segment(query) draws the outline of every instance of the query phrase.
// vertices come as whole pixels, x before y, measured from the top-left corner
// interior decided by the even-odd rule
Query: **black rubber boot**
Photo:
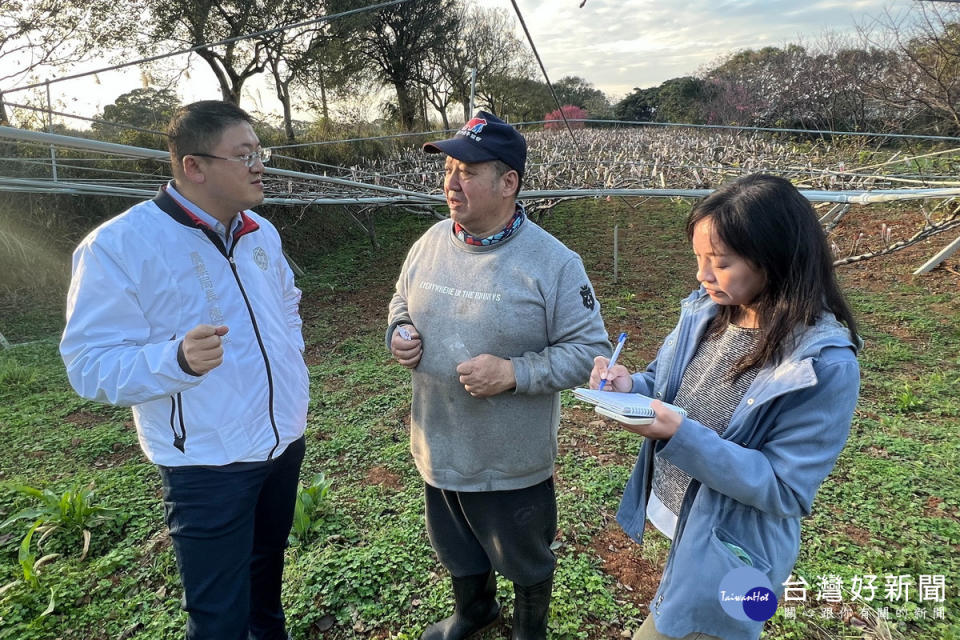
[[[514,583],[515,601],[512,636],[512,640],[545,640],[547,632],[547,623],[552,590],[553,576],[542,582],[531,586],[525,587]]]
[[[494,572],[492,570],[487,573],[463,577],[452,577],[455,602],[455,609],[453,615],[429,626],[421,636],[421,640],[464,640],[487,629],[497,622],[501,610],[496,600],[496,584]]]

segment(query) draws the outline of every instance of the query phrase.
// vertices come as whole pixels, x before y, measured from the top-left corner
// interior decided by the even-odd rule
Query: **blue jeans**
[[[184,592],[182,606],[189,614],[185,636],[189,640],[286,640],[285,619],[281,603],[281,588],[285,549],[292,522],[300,468],[305,449],[304,438],[289,445],[279,457],[263,463],[238,463],[221,467],[159,467],[163,488],[165,518],[173,544]]]

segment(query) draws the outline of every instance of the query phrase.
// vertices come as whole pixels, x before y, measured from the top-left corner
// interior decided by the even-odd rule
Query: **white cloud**
[[[670,78],[692,74],[721,57],[742,49],[784,45],[793,42],[813,43],[827,32],[853,34],[859,21],[878,15],[888,6],[902,9],[914,4],[914,0],[815,0],[809,3],[790,0],[589,0],[579,9],[580,0],[517,0],[536,46],[552,81],[567,75],[581,76],[612,97],[621,97],[636,87],[654,86]],[[495,0],[513,16],[514,11],[509,0]]]

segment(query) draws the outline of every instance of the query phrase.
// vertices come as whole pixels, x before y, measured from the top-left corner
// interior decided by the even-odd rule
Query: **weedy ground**
[[[841,281],[863,326],[862,391],[849,442],[805,522],[797,573],[809,584],[804,601],[785,603],[766,627],[764,638],[959,638],[960,591],[960,302],[956,259],[923,278],[909,273],[949,239],[941,237],[891,256],[840,268]],[[299,278],[311,389],[304,482],[322,472],[330,487],[308,534],[289,547],[284,598],[293,638],[417,638],[427,623],[446,615],[451,605],[449,578],[435,560],[423,529],[422,485],[408,453],[409,374],[387,354],[383,342],[386,307],[406,249],[433,221],[404,213],[383,213],[376,217],[378,249],[358,232],[334,249],[293,255],[308,274]],[[174,557],[162,521],[158,475],[139,450],[129,411],[83,401],[71,391],[57,353],[56,335],[62,325],[63,289],[0,301],[0,331],[17,346],[0,353],[0,522],[32,503],[13,487],[19,484],[62,491],[94,482],[96,503],[119,511],[93,529],[89,553],[81,561],[81,543],[73,536],[51,534],[43,543],[42,554],[62,554],[39,568],[38,587],[26,583],[17,557],[28,522],[0,530],[0,585],[21,581],[0,593],[0,639],[164,639],[177,637],[184,624]],[[626,538],[612,518],[640,444],[638,437],[604,422],[565,392],[556,472],[560,518],[556,547],[558,566],[550,626],[553,638],[618,638],[642,622],[668,552],[668,542],[654,533],[639,547]],[[564,203],[542,218],[541,224],[582,255],[611,335],[630,333],[621,361],[632,369],[644,367],[678,316],[679,300],[694,287],[694,260],[683,235],[683,219],[691,203],[671,200],[595,201]],[[906,229],[915,223],[915,209],[889,207],[854,209],[831,236],[842,251],[872,239],[884,223]],[[864,575],[876,575],[877,592],[871,602],[856,602],[848,588]],[[933,591],[920,589],[921,576],[943,576],[943,594]],[[909,593],[887,594],[887,575],[910,583]],[[839,603],[830,599],[832,575],[843,580]],[[498,591],[510,613],[511,586],[501,580]],[[510,637],[505,621],[484,637]],[[613,232],[616,225],[620,242],[614,280]],[[309,215],[286,233],[311,231]]]

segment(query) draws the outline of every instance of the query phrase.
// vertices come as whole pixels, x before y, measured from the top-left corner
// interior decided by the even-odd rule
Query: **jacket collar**
[[[160,187],[157,196],[152,200],[158,207],[177,222],[185,226],[199,229],[205,232],[215,233],[208,224],[178,203],[167,191],[165,185]],[[251,218],[244,212],[240,212],[242,224],[234,233],[234,241],[243,235],[260,229],[258,223]]]

